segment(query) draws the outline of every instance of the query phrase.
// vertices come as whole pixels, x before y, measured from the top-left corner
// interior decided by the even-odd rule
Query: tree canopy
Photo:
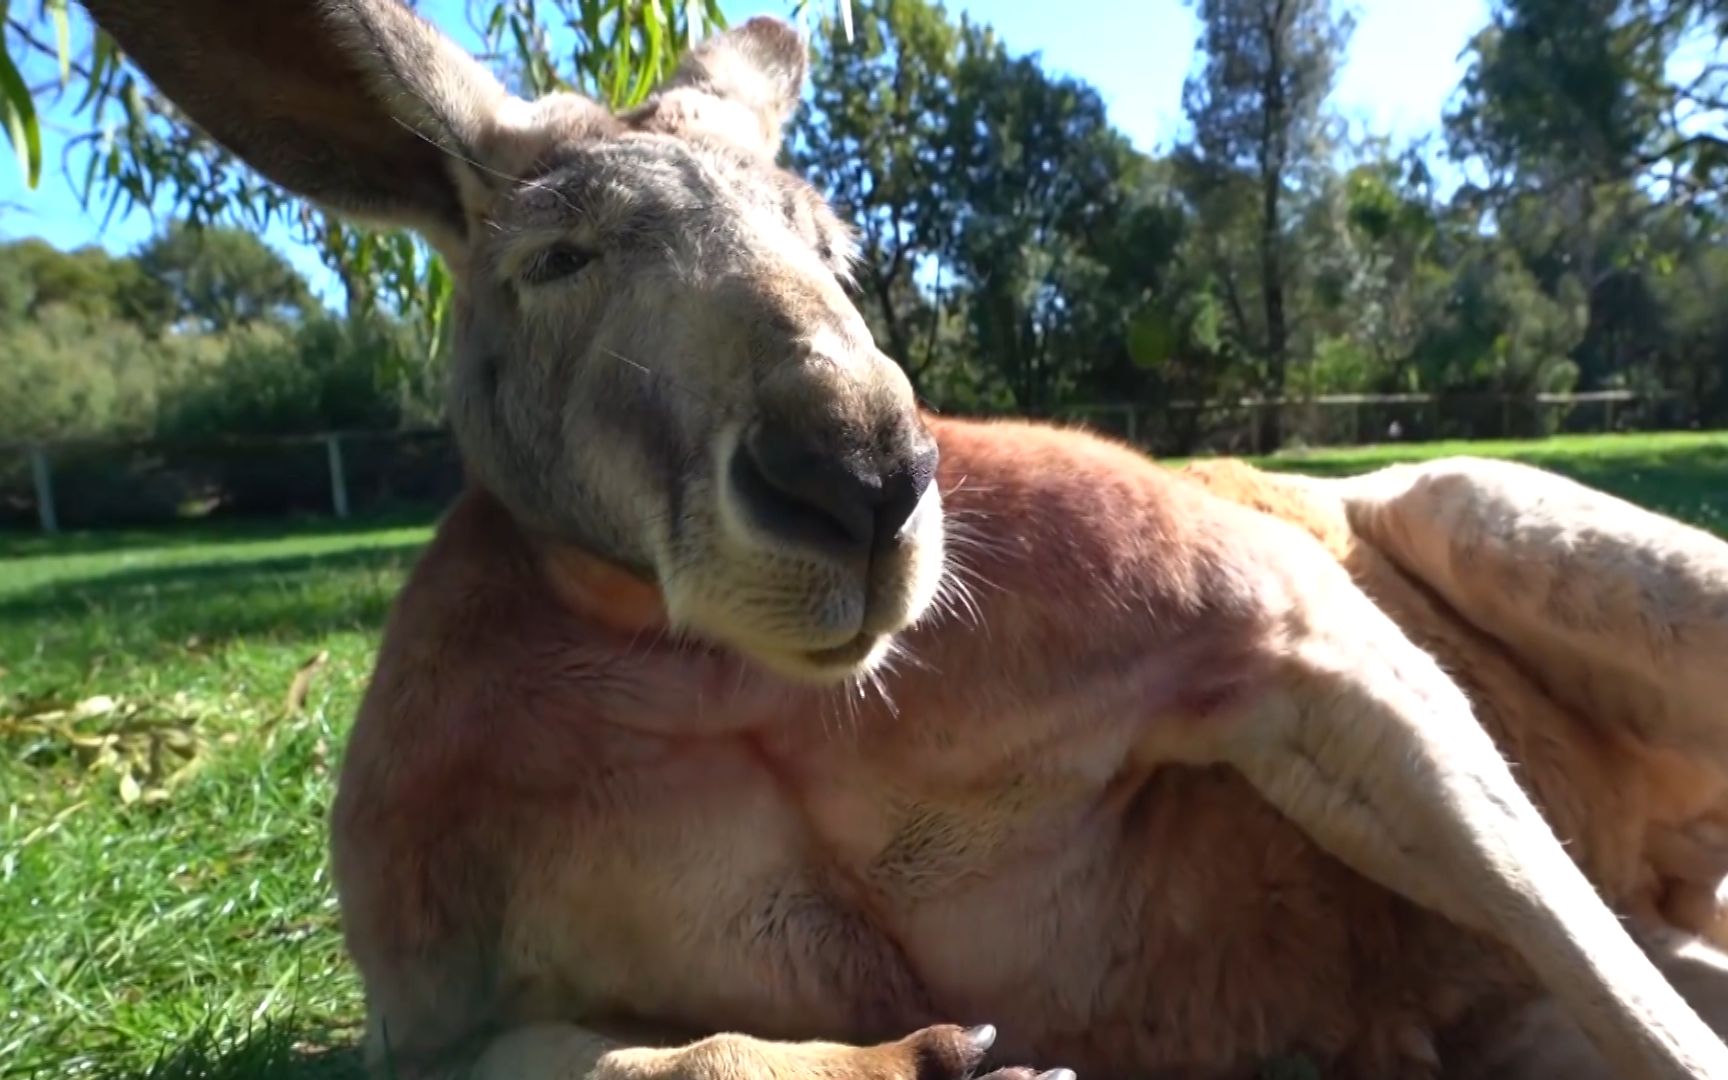
[[[1184,100],[1192,132],[1167,152],[1135,146],[1117,130],[1099,93],[932,0],[843,0],[803,11],[812,20],[813,76],[784,154],[857,225],[863,253],[856,298],[883,347],[904,365],[924,399],[945,410],[1049,413],[1113,402],[1156,412],[1159,429],[1139,433],[1170,449],[1237,445],[1241,422],[1206,404],[1235,397],[1422,391],[1459,399],[1590,389],[1672,390],[1679,397],[1672,423],[1719,424],[1728,418],[1728,312],[1713,300],[1728,284],[1723,192],[1728,180],[1728,6],[1720,0],[1495,0],[1437,136],[1411,145],[1349,129],[1330,104],[1332,85],[1348,55],[1353,21],[1339,0],[1191,0],[1201,26]],[[97,207],[153,206],[183,220],[129,258],[19,244],[0,266],[0,316],[42,356],[92,326],[122,326],[147,349],[271,334],[380,366],[366,377],[390,407],[351,414],[356,423],[436,419],[436,351],[450,283],[431,253],[409,238],[346,227],[263,183],[180,119],[104,40],[58,0],[34,0],[7,15],[0,96],[23,169],[35,169],[27,99],[63,96],[87,131],[71,182]],[[618,105],[640,99],[694,37],[722,23],[715,0],[465,0],[470,41],[525,94],[568,85]],[[377,310],[392,328],[392,346],[350,349],[298,327],[333,326],[289,266],[253,238],[265,221],[291,221],[336,275],[355,319]],[[277,393],[257,369],[206,362],[203,370],[232,370],[237,396]],[[1500,409],[1491,433],[1538,433],[1554,418]],[[1481,434],[1462,406],[1422,434]],[[1327,437],[1289,422],[1260,441]]]

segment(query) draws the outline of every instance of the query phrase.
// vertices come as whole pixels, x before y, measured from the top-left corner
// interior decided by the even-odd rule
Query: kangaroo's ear
[[[807,45],[801,34],[786,21],[759,15],[694,47],[683,59],[677,71],[645,103],[624,119],[637,127],[695,139],[714,139],[771,159],[779,151],[785,123],[796,106],[808,69]]]
[[[490,182],[480,150],[519,102],[476,60],[397,0],[82,0],[92,16],[161,92],[215,140],[282,187],[345,214],[381,225],[415,227],[441,247],[460,244],[470,226],[466,203]]]

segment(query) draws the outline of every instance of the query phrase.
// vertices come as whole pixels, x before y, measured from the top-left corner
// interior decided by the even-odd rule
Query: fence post
[[[33,443],[26,448],[36,497],[40,527],[43,533],[51,535],[59,533],[59,528],[50,467],[47,455],[42,446]]]
[[[340,435],[333,433],[325,436],[325,442],[330,478],[333,509],[338,519],[345,519],[349,517],[349,505]]]

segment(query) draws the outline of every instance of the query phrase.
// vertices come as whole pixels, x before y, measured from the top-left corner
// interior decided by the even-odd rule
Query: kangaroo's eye
[[[576,275],[597,257],[595,253],[574,246],[560,244],[546,249],[532,257],[525,266],[522,273],[523,279],[530,284],[538,285],[550,283]]]

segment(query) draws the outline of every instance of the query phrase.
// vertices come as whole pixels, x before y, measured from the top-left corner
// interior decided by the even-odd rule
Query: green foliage
[[[415,346],[406,328],[376,319],[341,321],[323,316],[292,328],[272,325],[243,328],[226,336],[220,362],[200,368],[178,383],[158,419],[158,430],[182,438],[215,437],[236,433],[255,435],[311,433],[334,430],[388,430],[402,424],[402,407],[379,378],[390,357],[410,353]]]
[[[9,50],[0,49],[0,126],[4,127],[7,138],[16,153],[20,170],[29,185],[34,186],[40,177],[42,155],[40,121],[36,112],[34,98]],[[9,0],[0,6],[0,19],[5,18],[9,8]]]
[[[291,320],[305,316],[317,306],[305,281],[287,260],[248,231],[236,229],[203,229],[177,223],[144,245],[133,259],[139,271],[157,289],[159,308],[167,324],[181,330],[223,331],[262,321]]]
[[[844,0],[815,13],[812,80],[785,153],[857,226],[862,252],[854,295],[880,346],[902,363],[924,399],[944,410],[1055,413],[1089,403],[1170,404],[1256,396],[1421,391],[1474,395],[1620,387],[1680,393],[1679,423],[1728,422],[1728,326],[1713,300],[1728,283],[1722,191],[1727,179],[1728,13],[1719,0],[1496,0],[1446,123],[1446,147],[1471,182],[1446,192],[1429,169],[1433,148],[1349,133],[1326,104],[1353,23],[1339,0],[1193,0],[1202,25],[1185,99],[1194,134],[1165,156],[1142,153],[1113,128],[1096,91],[1007,49],[986,24],[953,16],[936,0]],[[0,263],[0,330],[23,389],[0,388],[0,423],[26,433],[279,431],[435,421],[450,278],[419,241],[343,225],[266,185],[180,121],[107,40],[48,0],[7,21],[6,52],[54,66],[89,127],[83,191],[93,206],[171,205],[194,226],[238,223],[245,231],[174,228],[133,259],[16,245]],[[618,105],[639,100],[695,36],[721,23],[715,0],[465,0],[466,18],[491,62],[524,94],[571,87]],[[290,269],[252,237],[270,220],[293,221],[343,283],[354,324],[323,319]],[[1182,451],[1235,421],[1185,406],[1143,436]],[[1532,414],[1509,426],[1544,431]]]
[[[1110,126],[1102,100],[1092,88],[1073,79],[1048,75],[1032,56],[1011,57],[989,31],[969,24],[958,69],[947,142],[966,209],[948,258],[963,286],[973,348],[1000,370],[1020,409],[1043,413],[1072,395],[1093,366],[1123,352],[1124,302],[1144,277],[1134,272],[1141,261],[1158,257],[1154,251],[1132,251],[1131,260],[1112,267],[1105,260],[1121,253],[1114,236],[1134,211],[1139,165],[1126,140]]]
[[[666,3],[638,0],[466,0],[469,25],[480,28],[488,52],[503,54],[517,90],[533,97],[556,90],[575,90],[619,109],[640,103],[659,81],[670,74],[681,53],[707,29],[726,25],[718,0],[674,0]]]
[[[1513,252],[1503,247],[1476,252],[1459,270],[1447,310],[1429,327],[1418,352],[1424,383],[1462,391],[1534,392],[1568,390],[1577,371],[1567,356],[1582,335],[1582,313],[1575,287],[1568,292],[1571,303],[1547,295]]]
[[[1329,0],[1193,0],[1202,23],[1199,67],[1184,86],[1184,103],[1195,129],[1194,140],[1197,155],[1220,167],[1243,171],[1261,180],[1284,184],[1323,147],[1322,106],[1332,87],[1353,27],[1353,17],[1335,11]]]
[[[119,319],[143,323],[161,297],[135,260],[115,257],[95,245],[65,253],[38,239],[27,239],[4,245],[4,258],[0,258],[0,321],[26,320],[51,307],[69,307],[98,320]]]
[[[182,118],[132,67],[113,41],[80,14],[75,26],[67,20],[67,0],[34,0],[30,17],[7,17],[8,0],[0,0],[5,33],[0,42],[0,111],[34,185],[40,170],[39,135],[32,92],[16,76],[23,57],[51,57],[63,73],[64,89],[77,90],[73,115],[88,126],[70,142],[85,153],[86,171],[74,180],[85,204],[106,214],[167,206],[174,216],[198,225],[238,225],[256,233],[275,222],[288,222],[348,287],[349,310],[364,315],[380,304],[389,313],[430,325],[424,340],[429,360],[436,357],[452,288],[446,269],[421,241],[401,232],[378,232],[338,221],[263,180]],[[466,0],[467,21],[480,33],[485,51],[500,58],[511,85],[529,94],[574,87],[618,108],[636,103],[672,70],[683,51],[704,32],[726,25],[718,0]]]
[[[1500,0],[1491,21],[1473,42],[1471,63],[1448,121],[1454,152],[1486,168],[1491,186],[1502,191],[1585,182],[1616,182],[1642,177],[1657,180],[1672,197],[1716,199],[1728,174],[1728,143],[1719,134],[1728,102],[1728,63],[1721,51],[1728,29],[1719,0]],[[1698,64],[1670,65],[1682,45],[1708,46]]]
[[[321,310],[298,274],[271,250],[240,230],[174,230],[147,242],[136,257],[115,258],[95,248],[63,253],[34,239],[0,246],[0,440],[165,436],[179,438],[385,428],[437,420],[437,386],[422,381],[423,329],[380,314],[336,319]]]
[[[812,93],[797,117],[789,159],[829,193],[858,226],[861,235],[860,300],[884,347],[900,360],[927,397],[948,407],[1050,411],[1108,370],[1131,368],[1126,337],[1136,312],[1150,303],[1182,225],[1141,158],[1111,126],[1097,92],[1077,80],[1051,77],[1033,57],[1015,56],[982,24],[952,22],[940,5],[920,0],[874,0],[857,4],[856,32],[849,37],[841,19],[824,19],[818,26]]]
[[[184,364],[188,358],[173,346],[153,341],[131,323],[101,319],[67,304],[39,308],[32,318],[0,332],[0,415],[5,439],[108,435],[141,435],[151,432],[163,374]]]
[[[1225,271],[1234,279],[1253,278],[1258,287],[1257,322],[1239,298],[1233,304],[1240,344],[1260,353],[1264,387],[1271,396],[1285,393],[1294,336],[1300,333],[1291,310],[1303,263],[1290,257],[1293,189],[1299,176],[1314,173],[1325,152],[1322,105],[1330,93],[1353,27],[1352,17],[1335,12],[1331,0],[1195,0],[1202,22],[1200,65],[1184,87],[1184,103],[1194,130],[1193,142],[1182,153],[1190,160],[1189,189],[1201,199],[1222,198],[1235,202],[1230,212],[1237,229],[1252,235],[1227,256],[1238,262],[1251,257],[1254,269],[1236,265]],[[1276,412],[1268,412],[1272,443],[1278,440]]]
[[[946,252],[962,195],[948,180],[953,173],[944,150],[956,91],[954,79],[959,34],[941,6],[921,0],[858,0],[851,32],[845,20],[828,16],[819,22],[815,38],[820,58],[812,72],[810,89],[793,122],[787,158],[819,187],[858,227],[863,257],[859,277],[862,299],[884,345],[918,381],[937,364],[943,347],[941,295],[925,295],[916,282],[918,273]]]

